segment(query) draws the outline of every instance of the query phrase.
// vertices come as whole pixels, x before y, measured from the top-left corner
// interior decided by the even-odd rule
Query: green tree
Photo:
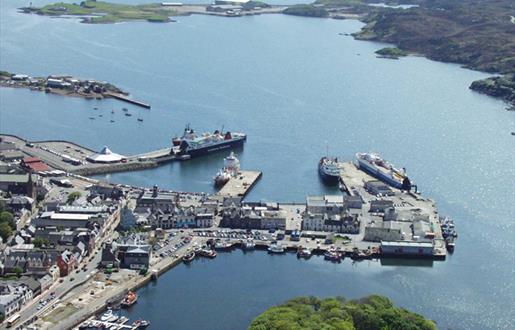
[[[69,194],[67,198],[67,204],[71,204],[76,200],[81,197],[82,193],[78,191],[74,191]]]
[[[1,222],[3,223],[0,223],[0,237],[2,238],[3,242],[7,242],[7,239],[11,236],[13,231],[9,224],[5,222]]]
[[[0,223],[6,223],[12,228],[10,229],[15,229],[16,227],[13,214],[7,211],[4,211],[0,213]]]
[[[401,308],[395,307],[389,299],[379,296],[370,296],[359,300],[347,301],[341,297],[320,300],[314,297],[301,297],[293,299],[279,306],[272,307],[254,319],[248,330],[288,330],[292,329],[315,330],[421,330],[437,330],[434,322],[425,319],[421,316]]]
[[[17,275],[16,276],[20,277],[23,272],[23,269],[19,267],[14,267],[13,269],[13,273]]]
[[[38,237],[33,240],[33,243],[35,247],[40,248],[43,246],[45,246],[49,243],[47,239],[42,238]]]

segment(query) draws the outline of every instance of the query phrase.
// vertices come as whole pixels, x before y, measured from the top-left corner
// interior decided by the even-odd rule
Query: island
[[[341,297],[321,299],[314,297],[301,297],[293,299],[281,305],[272,307],[254,319],[248,330],[302,329],[309,330],[321,329],[348,330],[355,329],[359,330],[386,329],[435,330],[436,326],[434,322],[426,319],[420,315],[395,306],[387,297],[373,295],[361,299],[347,301]]]
[[[409,53],[408,52],[395,47],[386,47],[374,52],[379,55],[376,57],[384,58],[395,59],[399,59],[399,57],[403,57],[409,55]]]
[[[299,16],[318,17],[328,17],[329,13],[324,7],[311,5],[301,4],[297,4],[299,5],[293,5],[283,11],[284,14],[291,15]]]
[[[125,21],[144,20],[151,22],[170,22],[170,16],[174,16],[175,11],[164,9],[160,4],[130,5],[97,1],[82,1],[80,4],[63,2],[46,5],[42,7],[25,7],[20,9],[26,13],[34,13],[47,16],[60,16],[67,15],[80,16],[83,23],[113,23]]]

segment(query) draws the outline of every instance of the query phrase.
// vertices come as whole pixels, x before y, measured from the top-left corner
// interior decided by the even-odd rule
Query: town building
[[[0,281],[0,314],[3,314],[5,318],[9,318],[12,315],[19,311],[23,306],[32,301],[33,297],[33,293],[30,289],[26,284],[15,283],[11,283],[8,281]]]

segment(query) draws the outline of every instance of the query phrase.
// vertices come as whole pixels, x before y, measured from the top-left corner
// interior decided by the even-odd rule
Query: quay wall
[[[158,162],[146,161],[148,162],[127,163],[111,164],[104,166],[93,167],[81,168],[75,170],[69,171],[75,174],[86,176],[118,172],[137,171],[147,169],[154,168],[158,166]]]

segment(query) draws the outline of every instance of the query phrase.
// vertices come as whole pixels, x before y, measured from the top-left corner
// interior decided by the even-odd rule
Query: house
[[[52,266],[56,264],[58,253],[59,252],[51,250],[43,251],[30,250],[24,251],[14,251],[9,248],[4,256],[3,262],[2,275],[11,274],[17,268],[21,269],[23,274],[42,275],[46,274]]]
[[[150,209],[152,210],[157,209],[166,210],[170,210],[175,207],[176,202],[178,197],[176,194],[165,192],[160,192],[157,186],[154,186],[152,191],[144,191],[140,196],[137,201],[136,210],[146,209]]]
[[[115,267],[119,266],[124,268],[135,269],[148,269],[151,257],[152,250],[150,245],[146,243],[146,238],[138,234],[135,234],[123,237],[112,243],[105,243],[102,250],[102,256],[101,265],[105,267],[111,265]]]
[[[37,177],[28,173],[10,172],[12,173],[0,173],[0,190],[10,193],[12,195],[24,195],[32,198],[36,198],[36,185]]]
[[[220,224],[221,227],[249,229],[285,229],[286,225],[286,211],[279,209],[277,205],[262,203],[251,203],[239,205],[232,203],[223,209],[222,214],[222,218]]]
[[[77,264],[77,260],[75,254],[69,250],[66,250],[57,256],[57,265],[59,269],[60,276],[62,277],[66,276],[74,270]]]
[[[33,297],[33,293],[27,285],[20,283],[12,283],[9,281],[0,281],[0,314],[3,314],[5,318],[9,318],[12,315],[20,310],[23,306],[32,301]]]
[[[7,205],[11,210],[15,212],[20,211],[24,209],[28,210],[32,212],[34,210],[35,204],[35,200],[32,198],[25,196],[14,196],[8,201]]]

